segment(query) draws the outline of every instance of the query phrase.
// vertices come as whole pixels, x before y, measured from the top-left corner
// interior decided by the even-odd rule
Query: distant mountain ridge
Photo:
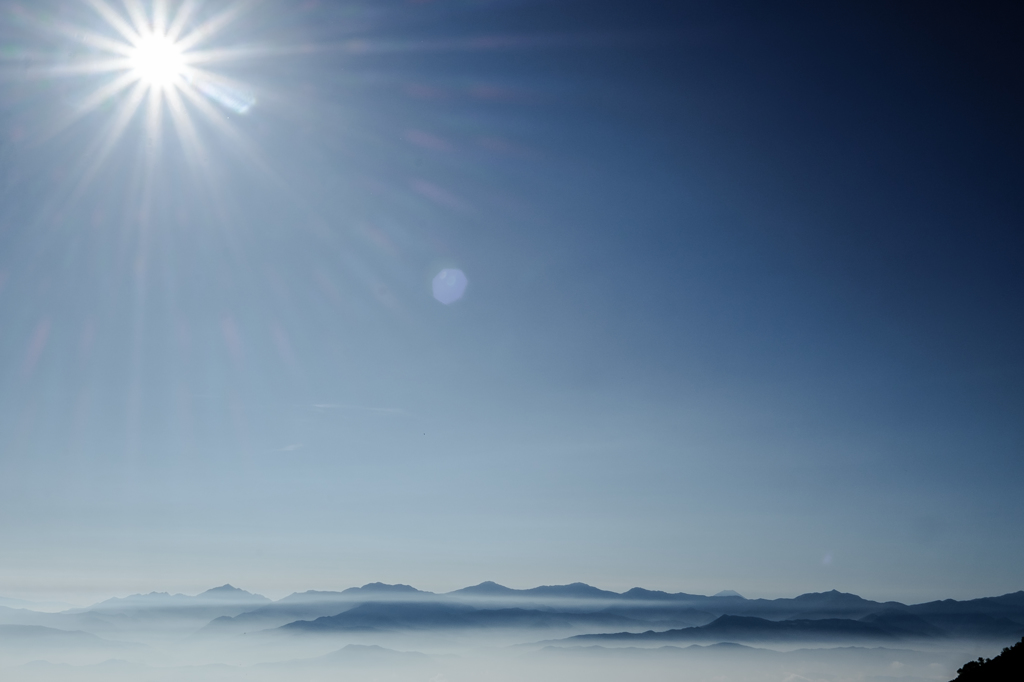
[[[640,633],[627,632],[578,635],[562,641],[567,644],[612,642],[631,645],[673,642],[787,642],[791,641],[812,642],[858,641],[869,640],[880,642],[893,640],[946,638],[963,634],[942,629],[924,617],[896,609],[892,609],[857,620],[832,618],[784,620],[776,621],[748,616],[722,615],[707,625],[660,631],[651,630]],[[1003,629],[987,634],[1004,637],[1024,635],[1024,625],[1007,620]]]
[[[749,599],[729,590],[710,596],[635,588],[619,593],[580,583],[515,589],[490,581],[445,593],[433,593],[403,584],[371,583],[338,591],[311,590],[293,593],[275,601],[227,584],[193,595],[154,592],[110,599],[89,607],[54,614],[0,607],[0,624],[38,626],[81,631],[114,638],[140,629],[159,627],[196,638],[266,632],[294,635],[334,632],[385,633],[405,630],[507,628],[560,630],[567,635],[636,642],[675,641],[851,641],[954,637],[1004,639],[1024,632],[1024,591],[967,601],[943,600],[914,605],[875,601],[835,590],[778,599]]]
[[[566,585],[541,586],[527,589],[515,589],[506,587],[490,581],[486,581],[477,585],[447,593],[447,595],[518,597],[563,598],[573,599],[620,598],[621,594],[604,590],[579,582]]]
[[[290,623],[279,629],[289,632],[312,632],[377,631],[409,629],[489,628],[494,627],[517,628],[569,628],[575,625],[627,626],[636,622],[626,617],[599,612],[593,613],[567,613],[517,608],[485,609],[458,604],[432,603],[403,604],[370,602],[355,607],[338,615]]]
[[[118,610],[126,608],[150,607],[155,606],[172,605],[222,603],[233,604],[246,604],[271,603],[270,599],[235,587],[229,584],[225,584],[205,591],[197,595],[171,594],[164,592],[153,592],[146,594],[135,594],[120,598],[115,597],[83,609],[71,609],[72,612],[107,610]]]
[[[656,632],[595,634],[575,636],[567,639],[566,644],[617,642],[632,644],[679,642],[810,642],[853,641],[870,640],[881,641],[912,637],[934,637],[944,633],[922,621],[919,629],[903,627],[891,628],[885,623],[867,622],[849,619],[793,620],[773,621],[755,617],[723,615],[708,625]]]

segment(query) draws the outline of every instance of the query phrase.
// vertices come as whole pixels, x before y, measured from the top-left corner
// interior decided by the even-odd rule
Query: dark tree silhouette
[[[1022,640],[1011,647],[1004,648],[1002,652],[994,658],[990,659],[979,658],[975,661],[970,661],[958,670],[958,676],[954,682],[1005,682],[1024,680],[1024,637]]]

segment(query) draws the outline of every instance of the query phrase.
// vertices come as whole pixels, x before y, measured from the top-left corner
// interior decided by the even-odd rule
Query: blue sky
[[[55,134],[52,128],[111,76],[53,76],[55,66],[90,59],[61,23],[110,32],[84,4],[68,0],[23,10],[4,2],[0,232],[0,594],[109,595],[150,589],[196,591],[225,581],[276,596],[295,590],[340,588],[380,579],[443,591],[490,579],[517,587],[583,580],[611,590],[633,587],[770,597],[832,588],[905,601],[998,594],[1019,589],[1023,396],[1019,76],[1005,70],[1016,54],[1000,14],[906,16],[892,11],[793,4],[770,10],[751,4],[512,2],[266,2],[233,19],[206,47],[258,46],[251,55],[213,66],[257,103],[242,115],[205,95],[190,110],[196,144],[183,145],[168,113],[149,129],[144,105],[100,164],[95,147],[128,95],[121,94]],[[466,273],[466,296],[448,306],[432,298],[431,280],[446,267]]]

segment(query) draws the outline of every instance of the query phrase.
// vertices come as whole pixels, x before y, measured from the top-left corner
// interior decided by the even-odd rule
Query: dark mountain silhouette
[[[653,591],[638,587],[635,587],[619,595],[623,598],[631,600],[661,601],[699,600],[706,598],[700,595],[695,595],[683,593],[669,593],[662,591]]]
[[[237,634],[275,628],[296,621],[303,621],[337,615],[369,601],[382,601],[416,602],[435,599],[437,595],[419,590],[407,585],[391,585],[380,583],[371,583],[360,587],[349,588],[343,591],[311,591],[295,593],[260,608],[233,616],[221,616],[209,622],[199,633],[206,634]]]
[[[677,627],[685,627],[705,625],[715,620],[716,616],[712,613],[691,608],[686,606],[660,605],[651,606],[642,602],[638,604],[630,603],[608,607],[598,612],[622,616],[640,622],[659,625],[664,628]]]
[[[1024,680],[1024,637],[1022,640],[1011,647],[1004,648],[1000,654],[991,659],[980,658],[967,663],[957,671],[958,675],[954,682],[1006,682]]]
[[[477,585],[459,589],[449,593],[451,595],[494,597],[517,596],[521,591],[506,587],[492,581],[486,581]]]
[[[707,625],[695,628],[685,629],[679,632],[692,631],[696,637],[721,641],[743,640],[750,641],[761,641],[857,639],[885,639],[888,632],[883,628],[856,620],[826,618],[828,619],[771,621],[762,618],[724,615]]]
[[[622,593],[607,591],[582,583],[515,589],[490,581],[442,594],[421,591],[408,585],[392,585],[373,583],[339,592],[322,592],[312,591],[292,594],[273,604],[322,603],[344,603],[351,598],[353,604],[389,600],[408,602],[419,600],[440,603],[472,603],[476,601],[508,601],[524,608],[558,612],[599,611],[630,618],[661,622],[673,619],[692,622],[709,621],[720,615],[754,616],[770,620],[790,620],[835,618],[856,620],[892,611],[902,611],[922,618],[934,627],[953,633],[960,631],[1003,636],[1018,624],[1024,627],[1024,592],[962,602],[947,600],[910,606],[897,602],[878,602],[835,590],[819,593],[806,593],[793,598],[771,599],[747,599],[730,591],[713,596],[663,592],[636,587]]]
[[[1000,596],[963,601],[949,600],[936,601],[904,607],[908,612],[925,618],[929,622],[948,631],[951,635],[965,637],[998,638],[1024,634],[1024,590]]]
[[[661,631],[649,631],[641,633],[623,633],[581,635],[562,640],[565,644],[614,642],[641,645],[658,643],[691,641],[696,642],[781,642],[792,641],[815,642],[853,641],[881,641],[908,638],[929,638],[937,636],[936,629],[928,623],[911,619],[895,619],[899,622],[890,626],[885,617],[880,624],[848,619],[789,620],[773,621],[755,617],[723,615],[711,623],[703,626]]]
[[[473,622],[466,617],[475,610],[468,606],[449,604],[403,604],[370,602],[360,605],[338,615],[318,618],[313,621],[300,621],[287,624],[278,629],[289,632],[375,631],[384,630],[464,627],[470,627]]]
[[[210,621],[197,634],[201,635],[212,634],[237,634],[274,628],[295,621],[316,619],[321,617],[336,615],[358,605],[351,601],[325,600],[294,603],[276,603],[234,616],[220,616]]]
[[[535,596],[553,598],[594,599],[621,598],[620,594],[600,589],[583,583],[578,582],[566,585],[550,586],[542,586],[520,591],[530,596]]]
[[[349,588],[343,591],[342,594],[351,595],[371,595],[378,596],[383,594],[392,595],[399,595],[405,597],[412,595],[434,595],[432,593],[419,590],[408,585],[400,584],[388,584],[376,582],[357,587]]]
[[[929,602],[906,607],[911,611],[919,615],[934,614],[961,614],[968,613],[1007,617],[1015,620],[1019,618],[1024,619],[1024,590],[999,596],[962,601],[946,600]]]
[[[793,640],[803,637],[824,641],[953,637],[1014,638],[1024,627],[1003,613],[1024,620],[1024,603],[1020,593],[966,602],[949,600],[914,606],[893,602],[877,602],[835,590],[781,599],[747,599],[739,595],[707,596],[635,588],[620,594],[577,583],[518,590],[490,581],[445,594],[426,593],[407,585],[370,584],[337,592],[308,591],[248,611],[212,619],[201,632],[234,634],[279,628],[285,632],[344,631],[384,631],[410,629],[494,627],[564,627],[613,628],[636,631],[647,627],[652,638],[716,641],[742,637],[749,641]]]
[[[928,614],[921,617],[928,622],[946,631],[950,636],[957,637],[988,639],[997,638],[1015,638],[1024,633],[1024,627],[1019,622],[1003,617],[999,617],[982,614],[962,613],[958,614]]]
[[[564,599],[576,602],[572,608],[581,608],[589,602],[599,600],[615,603],[628,603],[634,607],[639,602],[648,602],[646,608],[687,609],[718,615],[738,615],[757,616],[775,620],[802,618],[859,618],[891,608],[906,607],[898,602],[881,603],[864,599],[856,595],[835,591],[804,594],[794,598],[769,600],[759,599],[747,599],[730,590],[711,597],[684,593],[670,593],[635,587],[622,594],[599,589],[582,583],[559,586],[546,586],[521,590],[512,589],[489,581],[478,585],[454,591],[442,596],[465,598],[519,601],[529,602],[531,608],[554,608],[542,601],[557,599]],[[656,619],[665,621],[669,616]]]
[[[880,613],[872,614],[861,619],[862,621],[883,629],[892,634],[910,637],[940,637],[946,635],[946,631],[938,627],[921,617],[901,610],[890,609]]]
[[[384,631],[414,629],[491,628],[497,627],[516,628],[569,628],[575,625],[630,626],[637,622],[621,616],[601,613],[564,613],[516,608],[496,609],[477,608],[460,604],[420,603],[380,603],[373,602],[360,605],[338,615],[318,618],[312,621],[296,621],[283,626],[278,630],[286,632]]]
[[[806,593],[793,598],[786,598],[770,600],[760,599],[751,600],[733,598],[725,605],[715,606],[713,602],[706,608],[721,613],[755,616],[776,620],[810,618],[810,619],[837,618],[859,619],[871,614],[893,608],[905,606],[897,602],[882,603],[864,599],[857,595],[832,590],[824,593]]]
[[[910,606],[895,604],[892,610],[900,610],[919,617],[953,637],[982,638],[1015,638],[1024,632],[1024,591],[999,596],[964,601],[948,600],[934,601]]]
[[[227,584],[193,596],[155,592],[111,599],[87,608],[52,614],[0,607],[0,623],[85,631],[114,638],[153,627],[201,637],[213,634],[232,635],[281,628],[289,632],[338,630],[367,631],[406,629],[500,627],[572,627],[591,631],[622,631],[630,637],[646,629],[645,637],[719,642],[734,635],[754,641],[792,637],[799,631],[824,641],[944,637],[1015,641],[1024,631],[1024,592],[967,601],[944,600],[909,606],[896,602],[878,602],[834,590],[781,599],[748,599],[729,592],[708,596],[633,588],[620,594],[581,583],[514,589],[489,581],[445,594],[426,592],[405,584],[372,583],[339,591],[311,591],[295,593],[275,602]]]
[[[357,587],[348,588],[342,591],[323,591],[311,590],[299,593],[292,593],[273,604],[301,604],[331,602],[353,604],[372,599],[376,600],[395,599],[402,601],[434,598],[438,596],[433,593],[419,590],[408,585],[397,584],[392,585],[376,582]]]
[[[487,581],[478,585],[465,588],[448,593],[448,595],[487,597],[515,597],[561,599],[585,599],[608,598],[615,599],[622,598],[621,594],[604,590],[579,582],[566,585],[543,586],[527,589],[515,589],[506,587],[490,581]]]

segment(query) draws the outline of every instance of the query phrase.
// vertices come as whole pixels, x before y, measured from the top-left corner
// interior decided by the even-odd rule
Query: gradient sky
[[[184,146],[169,116],[147,129],[145,105],[101,164],[95,150],[125,94],[58,130],[54,128],[111,76],[56,76],[56,69],[91,57],[65,23],[113,35],[100,17],[81,1],[3,2],[0,11],[0,594],[85,600],[151,589],[194,592],[227,582],[272,596],[383,580],[443,591],[490,579],[515,587],[583,581],[602,587],[776,596],[831,589],[902,601],[984,596],[1022,589],[1024,506],[1024,148],[1019,17],[993,3],[959,10],[871,9],[864,3],[613,2],[544,0],[323,1],[267,0],[253,4],[205,45],[255,48],[249,56],[211,67],[246,87],[257,103],[242,116],[208,99],[218,124],[191,108],[196,145]],[[432,298],[431,280],[446,267],[466,273],[466,296],[448,306]],[[196,22],[224,4],[206,3]]]

